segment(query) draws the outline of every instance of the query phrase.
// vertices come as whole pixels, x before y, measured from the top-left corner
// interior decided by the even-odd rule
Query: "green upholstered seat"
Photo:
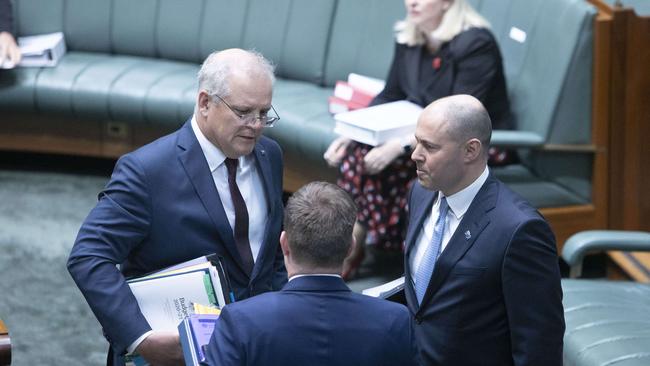
[[[638,366],[650,364],[650,284],[629,282],[597,280],[571,279],[562,279],[566,328],[564,339],[564,366],[613,365]],[[562,257],[571,266],[573,275],[579,275],[583,258],[586,254],[605,250],[650,251],[650,232],[616,231],[604,231],[580,232],[568,239],[563,249]]]

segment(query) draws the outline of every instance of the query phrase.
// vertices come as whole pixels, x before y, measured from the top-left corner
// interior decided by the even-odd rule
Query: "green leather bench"
[[[15,7],[18,35],[64,31],[69,51],[56,68],[20,69],[0,73],[0,108],[5,126],[0,133],[0,148],[85,154],[114,157],[164,132],[179,127],[192,113],[196,88],[195,75],[201,60],[213,50],[233,47],[256,48],[276,63],[278,78],[273,102],[282,120],[266,133],[280,143],[286,154],[285,184],[290,191],[311,178],[332,179],[337,173],[323,162],[322,155],[333,138],[333,121],[327,110],[327,99],[336,80],[345,79],[350,72],[385,78],[393,52],[392,24],[404,16],[403,2],[388,0],[320,0],[316,1],[264,0],[231,1],[221,0],[15,0]],[[583,146],[591,143],[592,22],[596,11],[583,0],[471,0],[478,10],[487,17],[502,48],[507,79],[518,131],[494,131],[494,144],[519,148],[523,163],[495,170],[496,174],[539,208],[586,204],[591,201],[591,188],[593,153],[572,149],[565,151],[557,146]],[[47,133],[69,136],[56,146],[48,144]],[[513,26],[526,34],[525,42],[511,38]],[[12,136],[12,128],[23,129]],[[73,126],[61,133],[64,124]]]
[[[640,366],[650,364],[650,284],[645,283],[576,279],[562,279],[566,328],[564,339],[564,366],[614,365],[619,366]],[[572,236],[565,244],[561,257],[571,266],[572,276],[580,276],[583,257],[587,254],[607,250],[636,251],[650,251],[650,232],[614,231],[585,231]]]

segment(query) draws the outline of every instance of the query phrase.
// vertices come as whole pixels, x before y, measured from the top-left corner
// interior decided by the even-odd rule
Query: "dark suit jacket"
[[[424,50],[423,46],[409,46],[396,43],[395,52],[384,90],[373,100],[372,105],[405,99],[424,107],[440,98],[457,94],[469,94],[480,100],[489,112],[494,129],[513,129],[514,125],[509,103],[499,47],[490,31],[483,28],[472,28],[461,33],[450,41],[442,45],[435,57],[440,57],[440,65],[438,70],[431,69],[432,75],[420,76],[420,65]]]
[[[280,292],[268,293],[240,302],[227,305],[221,313],[207,351],[209,365],[292,365],[329,366],[334,365],[367,366],[407,366],[415,364],[416,353],[409,313],[403,305],[351,292],[340,278],[332,277],[309,276],[293,279]]]
[[[253,151],[264,183],[269,209],[269,219],[261,249],[250,278],[245,272],[226,216],[205,157],[188,121],[181,129],[120,158],[106,187],[99,195],[99,201],[82,225],[68,261],[68,269],[101,324],[116,355],[122,354],[129,345],[150,328],[123,277],[143,274],[210,253],[218,253],[222,258],[237,300],[267,291],[278,290],[286,283],[286,274],[279,242],[283,212],[282,195],[282,153],[277,143],[265,137],[261,138]],[[115,267],[121,265],[121,272]]]
[[[0,32],[7,32],[12,33],[13,29],[13,20],[12,5],[10,0],[0,0]]]
[[[559,269],[554,236],[548,224],[536,210],[502,183],[490,175],[474,199],[436,264],[432,278],[421,306],[418,306],[411,276],[410,256],[415,254],[413,248],[418,235],[437,195],[415,182],[409,201],[410,221],[406,241],[405,267],[407,304],[415,320],[414,328],[421,357],[425,365],[530,365],[550,366],[562,364],[564,321]]]

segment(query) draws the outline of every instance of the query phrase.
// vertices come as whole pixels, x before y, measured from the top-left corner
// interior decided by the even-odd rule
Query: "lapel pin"
[[[469,240],[471,237],[471,233],[468,229],[464,234],[466,239]]]

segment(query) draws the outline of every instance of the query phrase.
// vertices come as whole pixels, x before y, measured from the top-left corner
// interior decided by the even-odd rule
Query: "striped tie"
[[[424,296],[434,270],[435,264],[440,252],[445,227],[446,219],[449,207],[445,197],[442,197],[439,208],[439,215],[434,227],[431,243],[427,248],[424,255],[415,277],[415,289],[418,303],[420,305]]]

